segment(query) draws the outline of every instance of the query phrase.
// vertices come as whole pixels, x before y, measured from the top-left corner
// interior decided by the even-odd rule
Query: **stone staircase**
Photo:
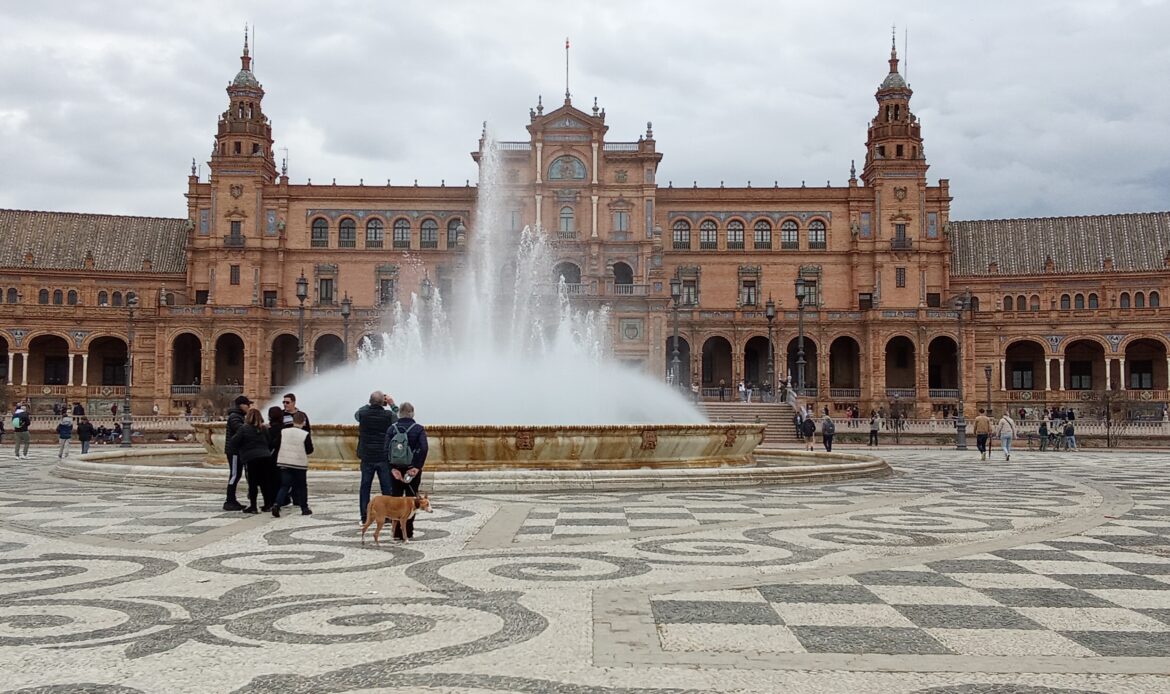
[[[761,423],[766,425],[764,442],[760,447],[770,447],[783,444],[798,444],[799,440],[796,435],[793,423],[794,411],[788,403],[752,403],[705,401],[701,404],[711,422]]]

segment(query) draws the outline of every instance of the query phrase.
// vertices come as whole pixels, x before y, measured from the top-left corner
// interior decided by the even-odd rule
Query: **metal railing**
[[[172,384],[170,387],[170,391],[172,395],[194,395],[202,392],[203,387],[199,385],[184,385]]]
[[[624,152],[635,152],[639,151],[639,143],[635,142],[608,142],[604,144],[603,151]]]
[[[237,235],[225,235],[223,238],[223,243],[224,247],[235,248],[241,248],[246,246],[246,237]]]
[[[861,390],[860,388],[836,388],[830,387],[830,399],[856,399],[860,398]]]
[[[927,393],[931,399],[950,399],[957,400],[959,397],[959,392],[957,388],[930,388]]]
[[[913,240],[908,238],[894,238],[890,240],[890,246],[891,250],[911,250],[913,246]]]
[[[738,241],[727,241],[727,250],[744,250],[745,246],[744,242],[742,240]]]
[[[649,285],[643,284],[624,284],[609,282],[607,286],[608,293],[620,296],[643,296],[648,295]]]
[[[700,241],[700,250],[717,250],[718,246],[717,241]]]
[[[562,240],[574,240],[577,236],[577,232],[574,230],[559,230],[558,233],[558,238]]]
[[[672,244],[672,250],[691,250],[691,243],[689,240],[685,241],[681,241],[675,240]]]
[[[420,249],[438,249],[438,239],[424,239],[420,241]]]
[[[906,400],[913,400],[916,396],[916,388],[886,388],[886,398],[898,398]]]

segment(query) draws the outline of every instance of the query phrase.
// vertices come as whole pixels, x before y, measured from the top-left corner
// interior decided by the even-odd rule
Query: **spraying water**
[[[487,138],[481,155],[476,228],[471,238],[466,268],[454,287],[458,308],[449,316],[437,289],[429,299],[412,294],[408,310],[397,302],[387,316],[380,346],[365,340],[358,361],[311,378],[295,387],[299,402],[318,422],[353,423],[353,413],[375,388],[415,405],[420,420],[437,424],[523,424],[534,425],[672,423],[699,423],[706,419],[673,389],[662,382],[612,360],[608,309],[581,311],[572,308],[564,280],[554,281],[548,238],[541,228],[507,231],[498,152],[494,142]]]

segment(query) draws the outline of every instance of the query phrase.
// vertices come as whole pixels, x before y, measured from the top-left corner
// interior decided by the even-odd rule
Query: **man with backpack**
[[[835,435],[835,425],[826,408],[822,418],[821,430],[824,447],[827,453],[832,451],[833,440]]]
[[[403,402],[399,409],[397,420],[386,433],[385,446],[392,479],[391,496],[417,496],[421,480],[421,474],[428,452],[428,445],[425,428],[414,420],[414,407],[410,402]],[[413,538],[413,518],[406,523],[406,539]]]
[[[805,450],[810,452],[814,450],[813,440],[816,430],[816,423],[811,413],[801,422],[801,432],[805,445]]]
[[[359,427],[359,436],[357,450],[361,463],[361,480],[359,493],[360,515],[362,524],[366,523],[366,516],[373,479],[377,475],[382,495],[391,495],[391,475],[386,443],[389,430],[398,419],[398,408],[391,397],[378,390],[371,393],[368,404],[361,407],[354,415]]]
[[[59,440],[59,447],[58,458],[63,459],[68,456],[71,441],[73,433],[74,425],[71,417],[67,414],[62,417],[56,428]]]
[[[16,459],[28,459],[28,454],[30,443],[29,427],[31,423],[31,417],[28,412],[23,403],[17,403],[12,420],[12,424],[15,446],[14,452]]]

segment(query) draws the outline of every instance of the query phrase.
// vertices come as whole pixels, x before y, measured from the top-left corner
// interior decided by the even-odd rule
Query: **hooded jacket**
[[[398,419],[396,412],[397,408],[388,409],[367,404],[356,411],[354,416],[359,425],[359,437],[357,451],[362,463],[375,464],[387,462],[385,443],[387,431]]]
[[[229,458],[236,454],[236,449],[233,440],[236,434],[244,424],[245,416],[244,410],[238,406],[234,406],[228,413],[225,434],[225,453]]]

